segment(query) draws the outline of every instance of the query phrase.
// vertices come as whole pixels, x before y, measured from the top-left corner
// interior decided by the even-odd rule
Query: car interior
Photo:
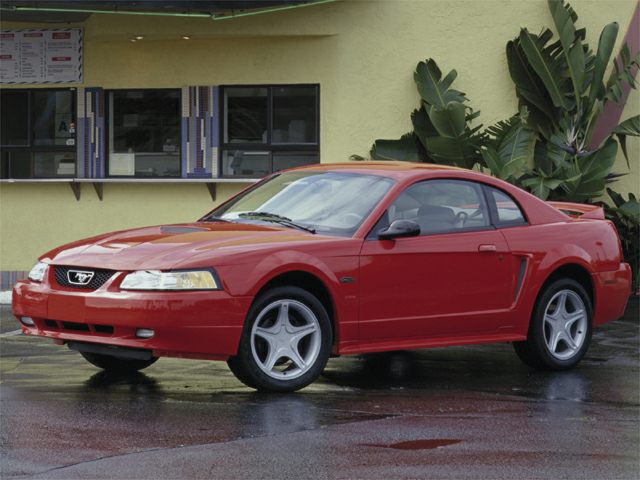
[[[489,218],[488,211],[479,187],[468,182],[435,180],[421,183],[411,186],[396,199],[387,211],[387,224],[400,219],[415,221],[420,227],[422,235],[468,229],[482,228],[489,225]]]

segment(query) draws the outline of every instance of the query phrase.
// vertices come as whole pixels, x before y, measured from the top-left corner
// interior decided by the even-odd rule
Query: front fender
[[[339,284],[339,279],[326,263],[315,256],[297,251],[280,251],[274,253],[263,259],[256,265],[252,269],[250,278],[255,279],[250,289],[246,294],[254,297],[269,281],[278,276],[285,273],[295,271],[299,271],[311,274],[318,278],[330,291],[332,297],[335,297]]]
[[[334,352],[339,353],[341,345],[355,341],[358,334],[358,253],[342,251],[331,256],[321,257],[295,250],[284,250],[271,253],[251,263],[237,264],[226,266],[221,266],[217,269],[225,286],[232,295],[254,297],[273,279],[283,274],[291,272],[303,272],[314,276],[326,287],[333,304],[333,318],[337,342]],[[349,276],[350,281],[343,283],[339,280]]]

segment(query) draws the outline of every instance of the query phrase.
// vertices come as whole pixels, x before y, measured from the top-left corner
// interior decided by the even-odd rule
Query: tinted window
[[[0,178],[42,178],[73,177],[76,173],[75,91],[68,89],[32,89],[28,90],[3,90],[0,94],[0,145]]]
[[[44,146],[57,145],[62,146],[66,145],[69,139],[74,138],[73,121],[73,92],[67,90],[65,91],[35,91],[32,93],[33,137],[33,145]]]
[[[273,87],[273,120],[272,143],[277,144],[298,144],[317,143],[316,87],[311,86],[307,87]]]
[[[267,144],[268,116],[268,97],[266,88],[248,87],[225,88],[224,94],[225,116],[225,143],[238,143],[243,144],[252,143]]]
[[[223,105],[222,118],[221,171],[223,176],[262,177],[269,173],[290,168],[319,162],[319,87],[315,85],[274,85],[272,86],[244,86],[222,87]]]
[[[180,108],[180,90],[117,90],[108,93],[109,137],[108,141],[109,159],[109,174],[116,176],[164,177],[179,177],[181,173],[180,154],[181,145]]]
[[[28,92],[22,92],[2,91],[0,94],[0,110],[1,114],[0,123],[1,128],[0,137],[0,143],[5,146],[24,146],[29,144],[28,131],[29,133],[29,96]]]
[[[390,207],[387,213],[389,223],[401,219],[412,220],[420,225],[422,235],[488,227],[490,223],[488,214],[480,186],[476,183],[454,180],[432,180],[415,184],[403,192]]]
[[[520,225],[527,223],[521,210],[514,200],[507,194],[494,188],[488,187],[492,199],[495,203],[496,211],[498,222],[501,226]]]

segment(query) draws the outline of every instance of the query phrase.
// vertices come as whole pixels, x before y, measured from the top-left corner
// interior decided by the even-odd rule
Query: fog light
[[[151,329],[137,329],[136,331],[136,335],[139,339],[140,338],[148,339],[153,337],[155,332]]]
[[[32,318],[30,317],[21,317],[21,319],[20,319],[23,324],[27,326],[35,326],[35,324]]]

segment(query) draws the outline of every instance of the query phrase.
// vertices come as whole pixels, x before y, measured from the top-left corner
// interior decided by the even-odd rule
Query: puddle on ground
[[[406,441],[390,444],[364,444],[364,446],[378,447],[405,450],[419,450],[434,449],[455,444],[461,443],[463,440],[449,439],[417,439],[419,440]]]

